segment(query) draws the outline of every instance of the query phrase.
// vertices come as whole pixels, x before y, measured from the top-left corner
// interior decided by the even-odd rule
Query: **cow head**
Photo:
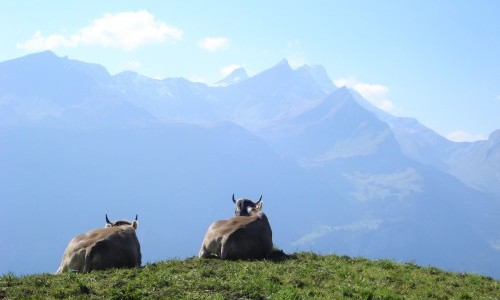
[[[263,202],[257,203],[255,207],[248,206],[247,208],[247,212],[248,216],[255,216],[260,214],[258,213],[262,211]]]
[[[113,222],[110,222],[106,213],[106,223],[105,228],[119,226],[125,225],[129,225],[136,229],[138,225],[138,218],[137,213],[135,219],[133,222],[131,222],[127,220],[121,220]]]
[[[235,215],[238,216],[250,216],[249,212],[251,209],[255,209],[260,210],[262,207],[262,194],[260,198],[257,202],[254,202],[248,199],[241,199],[235,200],[234,193],[232,199],[236,206],[235,211]]]

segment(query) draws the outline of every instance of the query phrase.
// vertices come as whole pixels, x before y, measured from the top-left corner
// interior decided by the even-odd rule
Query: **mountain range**
[[[3,213],[0,226],[0,273],[12,271],[20,274],[55,271],[67,243],[75,235],[103,225],[106,212],[112,218],[132,218],[139,213],[139,237],[143,251],[143,262],[196,255],[205,231],[213,220],[232,217],[231,196],[257,198],[263,193],[264,209],[271,222],[275,245],[287,251],[302,250],[408,261],[464,272],[474,272],[500,278],[500,131],[494,131],[486,141],[458,143],[447,140],[414,119],[394,116],[376,108],[355,91],[334,85],[322,66],[308,66],[292,69],[286,60],[250,78],[244,69],[239,69],[212,85],[194,82],[181,78],[152,79],[133,72],[124,72],[111,76],[103,66],[56,56],[53,52],[42,52],[0,63],[0,208]]]

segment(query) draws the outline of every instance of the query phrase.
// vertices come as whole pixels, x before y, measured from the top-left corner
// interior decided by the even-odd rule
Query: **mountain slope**
[[[151,115],[142,109],[122,100],[107,88],[112,78],[102,66],[57,57],[52,52],[48,51],[1,63],[0,65],[0,126],[36,126],[42,122],[46,125],[63,127],[72,126],[113,126],[151,121]]]
[[[383,121],[389,125],[394,133],[404,153],[411,158],[424,164],[433,166],[456,177],[466,184],[472,187],[495,195],[500,197],[500,156],[499,135],[498,130],[490,134],[489,140],[484,141],[468,142],[459,143],[451,141],[441,136],[412,118],[396,117],[376,108],[354,91],[351,91],[356,101],[365,108],[375,113],[379,119]]]
[[[451,173],[464,182],[478,189],[500,195],[500,129],[490,134],[488,140],[469,143],[463,143],[460,147],[456,147],[450,154],[446,161],[449,167]]]
[[[366,155],[381,151],[400,152],[399,148],[388,126],[379,120],[369,112],[363,109],[355,102],[347,89],[343,88],[332,93],[323,100],[321,104],[293,118],[262,130],[262,136],[282,154],[292,157],[301,161],[305,164],[320,164],[332,159]]]

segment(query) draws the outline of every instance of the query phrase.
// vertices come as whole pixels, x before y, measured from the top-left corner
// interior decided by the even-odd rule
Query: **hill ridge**
[[[386,260],[372,260],[333,255],[320,255],[312,253],[296,253],[285,257],[281,256],[274,260],[246,261],[226,261],[211,259],[188,258],[184,260],[170,260],[146,264],[142,269],[116,269],[81,274],[67,273],[60,275],[41,274],[19,277],[7,274],[0,277],[0,299],[36,298],[53,299],[63,298],[90,299],[239,299],[401,299],[427,298],[432,299],[500,299],[500,282],[491,278],[477,275],[446,272],[434,267],[421,267],[411,262],[402,264]]]

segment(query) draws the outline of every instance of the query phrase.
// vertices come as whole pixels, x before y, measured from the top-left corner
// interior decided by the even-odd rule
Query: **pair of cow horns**
[[[106,220],[107,224],[112,224],[109,220],[107,214],[104,216],[106,216]],[[135,221],[139,220],[138,219],[138,216],[136,213]]]
[[[259,199],[255,204],[256,204],[260,203],[262,199],[262,194]],[[233,193],[232,198],[233,203],[236,203],[236,201]]]

